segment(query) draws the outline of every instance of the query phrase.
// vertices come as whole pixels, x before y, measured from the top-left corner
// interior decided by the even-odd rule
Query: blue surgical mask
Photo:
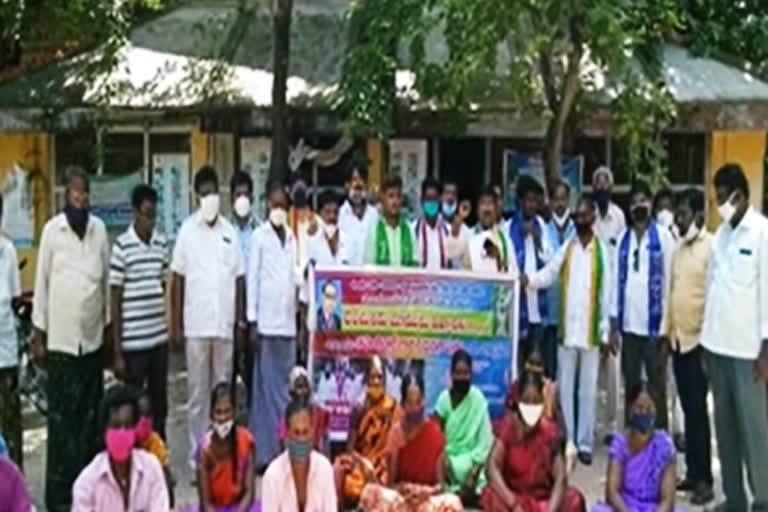
[[[423,202],[422,206],[422,210],[424,214],[424,216],[431,219],[436,217],[439,211],[439,204],[437,201],[429,200]]]
[[[633,413],[629,419],[629,425],[631,429],[638,433],[645,435],[650,434],[653,430],[655,425],[656,417],[655,413]]]
[[[312,449],[311,441],[307,440],[288,439],[286,443],[290,460],[297,462],[304,462],[309,459]]]
[[[451,218],[455,215],[457,206],[455,202],[443,201],[442,204],[442,212],[445,217]]]

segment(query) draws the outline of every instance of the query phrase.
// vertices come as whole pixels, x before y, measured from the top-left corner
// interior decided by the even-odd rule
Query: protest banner
[[[515,280],[507,276],[485,276],[464,272],[366,267],[361,269],[318,267],[310,272],[308,279],[309,293],[310,362],[315,400],[327,408],[331,415],[330,436],[332,441],[345,441],[349,426],[349,414],[353,405],[361,401],[365,393],[364,377],[371,357],[378,354],[385,362],[386,392],[396,400],[400,399],[402,378],[408,373],[420,374],[424,380],[427,408],[431,411],[440,392],[450,386],[450,360],[454,352],[462,347],[473,357],[473,384],[482,390],[488,400],[491,417],[498,419],[502,414],[508,385],[514,378],[516,365],[518,288]]]

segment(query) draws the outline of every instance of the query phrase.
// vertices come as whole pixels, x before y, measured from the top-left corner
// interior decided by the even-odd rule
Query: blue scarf
[[[517,214],[510,223],[509,234],[514,246],[516,259],[520,273],[524,275],[526,258],[525,241],[523,233],[523,223],[522,214]],[[528,333],[529,321],[528,306],[525,292],[521,294],[519,317],[519,335],[524,338]],[[545,323],[548,317],[548,310],[547,289],[542,289],[538,291],[538,303],[541,322]],[[537,218],[533,217],[532,221],[534,231],[541,237],[541,227]],[[539,270],[546,265],[540,258],[539,251],[535,251],[536,255],[536,269]]]
[[[649,241],[648,246],[649,267],[648,288],[648,302],[649,306],[648,321],[648,336],[654,338],[658,336],[662,315],[662,300],[664,277],[664,256],[655,221],[651,221],[648,228]],[[624,314],[626,299],[626,287],[628,275],[630,238],[633,230],[627,229],[619,245],[618,280],[618,316],[617,320],[619,331],[623,333]],[[637,256],[642,258],[642,253]]]

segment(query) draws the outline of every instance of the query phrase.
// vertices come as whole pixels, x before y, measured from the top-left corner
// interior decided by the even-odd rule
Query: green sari
[[[445,476],[444,491],[454,493],[459,491],[470,470],[478,464],[484,467],[479,471],[476,484],[476,491],[478,495],[486,484],[485,465],[493,443],[493,436],[487,401],[482,392],[476,386],[471,386],[469,391],[462,401],[454,408],[451,402],[449,390],[444,390],[438,397],[434,412],[443,420],[443,427],[445,438],[445,455],[449,463],[450,471]]]

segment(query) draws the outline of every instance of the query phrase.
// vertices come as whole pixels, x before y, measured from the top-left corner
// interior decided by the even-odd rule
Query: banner
[[[266,137],[244,137],[240,139],[241,165],[242,170],[251,176],[253,182],[254,198],[254,204],[252,210],[254,216],[258,219],[266,219],[266,191],[270,165],[271,153],[271,139]]]
[[[473,358],[473,384],[484,392],[493,418],[501,417],[508,385],[515,376],[517,336],[517,281],[505,276],[479,276],[473,273],[444,271],[432,272],[416,269],[369,268],[359,269],[319,267],[310,276],[309,322],[311,337],[310,365],[316,401],[326,407],[331,415],[330,436],[333,441],[345,441],[349,427],[349,416],[352,406],[364,399],[364,378],[371,356],[379,355],[385,363],[387,394],[400,401],[402,377],[409,373],[420,374],[424,380],[427,408],[431,411],[440,392],[450,387],[450,363],[453,353],[460,348],[466,350]]]
[[[175,240],[177,233],[190,211],[190,198],[189,155],[185,153],[153,154],[153,187],[158,193],[157,218],[157,227],[160,232],[164,233],[169,240]]]
[[[2,230],[10,239],[16,249],[27,249],[32,247],[34,216],[32,202],[30,201],[27,174],[19,165],[15,164],[7,175],[5,181],[2,185],[2,198],[3,202],[2,221]]]
[[[412,220],[420,215],[420,197],[421,185],[427,174],[427,141],[420,139],[392,139],[390,143],[390,169],[392,174],[401,176],[403,184],[403,206]]]
[[[504,161],[503,176],[505,196],[504,203],[504,213],[513,212],[517,210],[516,199],[516,183],[519,176],[526,175],[533,177],[546,189],[547,188],[542,158],[540,154],[529,154],[517,152],[513,150],[504,150]],[[583,156],[564,156],[561,163],[561,179],[569,185],[570,189],[569,207],[575,212],[578,199],[582,193],[582,181],[584,161]]]
[[[143,174],[140,170],[132,174],[119,176],[102,175],[92,178],[90,186],[91,213],[100,218],[104,223],[107,230],[113,233],[124,230],[131,224],[133,217],[131,201],[131,195],[135,186],[143,182]]]

